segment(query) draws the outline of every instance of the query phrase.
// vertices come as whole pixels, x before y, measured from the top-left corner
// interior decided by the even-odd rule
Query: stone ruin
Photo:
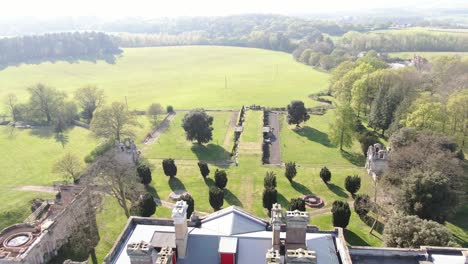
[[[131,138],[126,138],[122,141],[115,140],[115,146],[120,152],[125,153],[126,153],[131,156],[132,160],[136,163],[138,160],[141,153],[137,148],[134,142]]]
[[[90,219],[94,214],[94,205],[93,200],[88,189],[74,185],[60,186],[59,190],[59,194],[55,200],[47,200],[29,217],[24,222],[10,226],[0,231],[0,264],[39,264],[46,263],[56,256],[60,248],[67,243],[70,237],[84,225],[88,224]]]
[[[388,166],[388,155],[389,149],[387,149],[380,144],[381,143],[377,143],[368,147],[367,156],[365,167],[367,170],[368,174],[372,176],[374,180],[377,180],[377,177],[381,176],[387,170]]]

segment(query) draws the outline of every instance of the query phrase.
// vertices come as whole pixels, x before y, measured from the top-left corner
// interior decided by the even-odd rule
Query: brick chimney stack
[[[315,251],[310,251],[300,248],[299,249],[293,250],[287,250],[286,255],[286,264],[317,264],[317,259],[315,255]]]
[[[158,255],[158,256],[157,260],[155,264],[176,264],[176,263],[174,259],[175,258],[174,253],[171,248],[167,247],[163,247],[165,248],[162,248]]]
[[[268,250],[266,254],[266,263],[269,264],[277,264],[281,263],[281,257],[279,251],[280,250],[274,250],[276,249],[272,248]]]
[[[139,242],[137,242],[128,244],[127,247],[127,255],[129,256],[131,264],[154,264],[157,257],[157,253],[156,250],[147,243],[143,241]]]
[[[280,235],[282,220],[283,216],[282,215],[282,209],[280,204],[276,203],[272,206],[271,215],[271,219],[270,223],[272,227],[272,235],[273,233],[272,241],[272,245],[274,250],[280,250],[280,243],[281,245],[280,239]]]
[[[172,213],[172,217],[174,222],[175,230],[175,239],[177,250],[177,254],[178,258],[185,258],[186,254],[187,247],[188,233],[187,221],[186,217],[187,213],[187,209],[188,207],[185,201],[177,201],[173,209]]]
[[[297,249],[301,248],[306,249],[306,233],[307,225],[309,221],[310,217],[308,212],[304,212],[296,210],[294,211],[287,211],[285,219],[286,219],[286,250],[293,249]]]

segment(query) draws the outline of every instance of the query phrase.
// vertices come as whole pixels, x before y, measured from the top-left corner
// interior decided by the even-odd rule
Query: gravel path
[[[165,131],[169,126],[171,122],[174,118],[176,114],[177,113],[171,113],[160,123],[156,129],[151,132],[151,137],[146,137],[143,143],[146,145],[153,144],[159,138],[161,134],[165,132]]]
[[[16,188],[16,190],[25,191],[39,192],[50,193],[56,193],[56,192],[53,187],[45,186],[33,186],[27,185],[29,186],[20,186]]]
[[[273,137],[270,139],[272,140],[270,150],[270,164],[276,165],[280,165],[281,163],[281,159],[280,138],[280,130],[279,117],[277,112],[270,112],[269,117],[269,123],[272,130]]]

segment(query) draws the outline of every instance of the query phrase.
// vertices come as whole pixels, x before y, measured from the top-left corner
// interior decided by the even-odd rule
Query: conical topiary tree
[[[174,160],[172,159],[164,159],[162,163],[163,169],[164,172],[166,176],[172,177],[176,176],[177,172],[177,167]]]
[[[297,173],[296,166],[295,162],[289,162],[285,163],[285,175],[289,182],[292,182],[293,178],[295,177]]]
[[[198,161],[198,166],[200,170],[200,172],[203,178],[205,178],[209,175],[210,171],[207,163],[206,162],[200,161],[199,163]]]
[[[369,212],[371,209],[371,205],[372,207],[371,201],[369,195],[365,194],[357,194],[355,198],[354,205],[354,209],[357,214],[361,217],[366,216]]]
[[[276,174],[274,172],[270,171],[268,171],[265,176],[264,179],[264,188],[276,188],[277,185],[276,180]]]
[[[151,171],[148,165],[146,164],[139,164],[137,168],[137,173],[139,177],[142,184],[146,186],[152,181],[152,176]]]
[[[275,204],[277,201],[277,190],[274,188],[265,188],[263,194],[262,203],[263,201],[263,207],[267,209],[268,209],[269,212],[271,212],[271,209],[274,203]]]
[[[345,201],[338,200],[333,202],[331,211],[332,213],[332,220],[333,226],[337,227],[346,228],[349,223],[351,212],[349,205],[346,201]]]
[[[361,179],[359,176],[355,175],[353,176],[347,176],[345,180],[345,189],[352,194],[353,198],[355,194],[360,188],[361,184]]]
[[[320,172],[320,176],[324,183],[329,184],[327,183],[331,180],[331,176],[332,176],[330,171],[327,167],[323,167]]]
[[[215,177],[214,175],[215,181],[215,185],[221,189],[223,189],[226,187],[228,180],[226,172],[223,170],[218,170],[218,168],[215,172]]]
[[[194,211],[194,207],[195,205],[193,197],[188,193],[184,193],[180,198],[181,200],[185,201],[188,207],[187,210],[187,219],[189,219]]]
[[[292,198],[290,201],[289,208],[288,206],[288,211],[292,211],[297,210],[302,211],[306,211],[305,202],[305,200],[301,198]]]
[[[209,190],[209,202],[212,207],[215,211],[217,211],[223,206],[224,200],[224,191],[219,188],[215,186],[211,186]]]

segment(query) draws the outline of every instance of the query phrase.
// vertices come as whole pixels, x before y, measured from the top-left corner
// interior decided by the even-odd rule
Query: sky
[[[405,8],[417,6],[423,8],[468,7],[468,0],[228,0],[110,0],[4,0],[0,12],[0,17],[21,17],[28,16],[39,17],[80,16],[93,16],[114,18],[134,16],[145,17],[202,16],[230,15],[234,14],[253,13],[300,14],[323,12],[336,12],[357,11],[384,7],[391,8]]]

